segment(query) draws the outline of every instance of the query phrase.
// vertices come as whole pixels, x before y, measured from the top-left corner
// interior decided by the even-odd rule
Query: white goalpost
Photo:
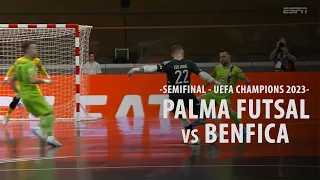
[[[81,65],[85,64],[88,60],[90,34],[92,26],[73,24],[0,24],[0,69],[1,73],[0,80],[2,82],[8,70],[18,57],[22,57],[21,46],[22,42],[31,41],[36,42],[38,46],[38,56],[43,66],[55,83],[52,85],[40,85],[41,91],[47,100],[54,108],[57,119],[72,120],[80,121],[81,119],[89,117],[81,117],[80,112],[82,108],[80,102],[80,94],[87,94],[87,86],[86,77],[81,75]],[[0,86],[0,106],[1,116],[4,116],[14,94],[8,85]],[[13,113],[11,119],[33,119],[24,108],[22,111]],[[37,73],[41,76],[39,72]]]

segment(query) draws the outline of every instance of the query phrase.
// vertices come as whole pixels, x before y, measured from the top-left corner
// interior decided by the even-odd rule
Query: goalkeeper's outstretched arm
[[[9,79],[12,75],[15,70],[15,67],[18,62],[14,62],[16,63],[12,65],[6,74],[6,76],[3,81],[2,84],[3,85],[5,85]],[[46,78],[51,79],[51,78],[43,66],[39,63],[37,66],[42,75],[46,76]]]
[[[36,76],[34,75],[30,75],[29,78],[29,82],[33,84],[50,84],[51,82],[51,80],[46,79],[44,80],[36,78]],[[16,83],[15,82],[17,79],[15,75],[12,76],[14,77],[12,77],[10,82],[10,86],[14,91],[15,92],[18,94],[19,94],[19,92],[16,86]]]
[[[6,74],[6,75],[2,83],[2,85],[5,85],[10,77],[11,77],[14,71],[15,67],[15,65],[12,65]]]
[[[146,72],[150,73],[153,72],[157,72],[157,65],[145,65],[140,67],[134,68],[133,68],[128,72],[128,76],[130,77],[136,72]]]
[[[29,77],[28,78],[30,83],[33,84],[50,84],[53,82],[49,79],[43,79],[45,80],[41,79],[39,79],[35,76],[37,75],[32,74],[34,75],[29,75]]]
[[[206,72],[202,71],[197,75],[206,82],[206,86],[210,85],[208,84],[213,84],[220,85],[221,83],[214,78],[209,74]]]
[[[45,78],[51,79],[49,75],[43,66],[39,63],[38,68],[42,75],[45,76],[47,77]]]
[[[220,85],[220,82],[219,82],[213,77],[206,72],[201,70],[194,62],[190,61],[189,60],[190,67],[192,72],[199,76],[202,79],[208,84],[215,84]]]
[[[128,76],[130,77],[136,72],[148,72],[146,73],[157,72],[158,70],[158,65],[145,65],[140,67],[134,68],[133,68],[128,72]],[[221,83],[215,80],[217,79],[215,79],[207,73],[203,71],[198,68],[200,70],[195,70],[194,72],[202,79],[208,83],[211,84],[219,84]]]

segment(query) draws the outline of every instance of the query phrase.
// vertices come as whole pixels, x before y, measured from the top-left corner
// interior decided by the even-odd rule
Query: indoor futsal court
[[[161,0],[34,0],[30,1],[12,0],[1,0],[0,13],[0,180],[320,180],[320,5],[320,0]],[[225,132],[229,142],[221,143],[221,133],[215,143],[205,143],[209,123],[220,132]],[[249,134],[253,132],[250,143],[238,143],[244,133]],[[201,144],[196,140],[198,145],[188,145],[192,137],[199,136]],[[269,137],[276,143],[266,142]],[[259,138],[264,142],[258,144]],[[232,137],[237,140],[231,143]]]
[[[162,119],[147,119],[139,118],[133,119],[119,118],[121,119],[85,121],[87,122],[56,121],[54,125],[55,135],[64,146],[58,148],[50,149],[30,132],[30,128],[37,125],[38,121],[12,121],[6,125],[0,125],[1,132],[0,139],[0,174],[1,180],[51,180],[87,180],[112,178],[112,180],[133,179],[170,179],[174,180],[181,179],[235,180],[284,179],[315,180],[319,179],[319,121],[315,119],[300,121],[290,121],[287,125],[290,137],[290,144],[237,144],[187,145],[182,143],[180,122],[176,120]],[[203,132],[204,128],[199,126],[199,133]]]

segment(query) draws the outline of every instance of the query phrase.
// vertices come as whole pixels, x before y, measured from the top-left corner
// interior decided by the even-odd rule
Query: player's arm
[[[167,72],[169,68],[168,69],[168,65],[170,61],[164,61],[163,63],[155,65],[145,65],[140,67],[134,68],[133,68],[128,72],[128,76],[130,77],[136,72],[145,72],[149,73],[156,72]]]
[[[11,80],[9,84],[12,89],[13,89],[16,94],[19,94],[18,88],[16,87],[16,83],[15,82],[17,79],[15,75],[14,74],[12,78],[11,79]]]
[[[35,76],[37,75],[29,75],[28,79],[29,77],[29,82],[33,84],[50,84],[53,82],[49,79],[39,79]]]
[[[219,82],[209,74],[206,72],[201,70],[195,63],[191,62],[191,71],[196,74],[208,84],[216,84],[218,85],[222,83]]]
[[[250,84],[250,80],[248,79],[240,68],[236,68],[236,73],[239,79],[240,79],[245,83],[248,85]]]
[[[15,69],[15,64],[11,66],[6,75],[2,83],[2,85],[5,85],[7,82],[9,78],[10,77],[11,77]]]
[[[212,77],[216,79],[216,74],[217,68],[215,68],[212,73]],[[205,87],[209,86],[211,84],[207,82],[206,81]]]
[[[37,66],[39,70],[42,75],[46,76],[46,78],[51,79],[49,75],[45,69],[40,62],[40,60],[37,65]]]
[[[149,73],[154,72],[162,72],[161,67],[162,69],[162,65],[160,64],[158,65],[145,65],[140,67],[134,68],[133,68],[128,72],[128,76],[130,77],[136,72],[145,72]]]
[[[38,79],[36,76],[36,70],[34,65],[33,64],[31,65],[27,68],[27,73],[28,79],[31,84],[50,84],[53,82],[49,79],[47,79],[41,80],[43,79]]]
[[[205,81],[206,81],[207,84],[210,85],[208,84],[213,84],[220,85],[221,83],[219,82],[209,74],[207,72],[203,71],[202,71],[200,72],[199,72],[198,76]]]
[[[294,63],[295,62],[297,61],[297,58],[288,51],[290,50],[286,47],[283,47],[282,50],[283,53],[286,54],[289,60]]]

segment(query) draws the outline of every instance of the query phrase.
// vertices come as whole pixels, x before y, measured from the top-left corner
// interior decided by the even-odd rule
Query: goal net
[[[17,59],[22,56],[21,45],[23,42],[30,41],[36,42],[38,46],[38,57],[42,65],[54,82],[54,84],[50,85],[43,84],[39,85],[42,93],[46,99],[54,108],[57,119],[74,119],[79,120],[86,117],[80,114],[81,105],[80,104],[80,94],[86,94],[87,90],[87,82],[85,76],[80,76],[81,65],[88,61],[89,39],[92,27],[73,24],[40,24],[36,25],[16,24],[0,24],[0,61],[1,83],[5,77],[7,72]],[[0,117],[5,116],[9,105],[15,93],[10,88],[8,84],[0,87]],[[27,112],[22,102],[11,115],[9,119],[37,119]],[[40,78],[46,78],[41,74],[38,69],[38,74]]]

